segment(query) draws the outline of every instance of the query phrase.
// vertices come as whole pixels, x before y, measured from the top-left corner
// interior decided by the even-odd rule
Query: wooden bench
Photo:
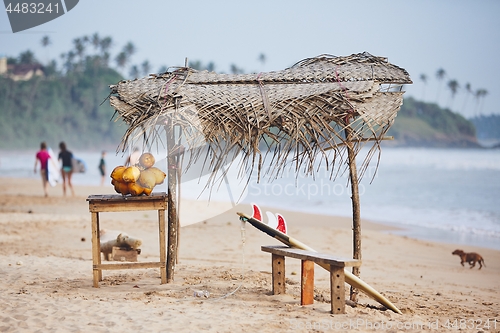
[[[165,192],[154,193],[150,196],[140,196],[134,197],[118,195],[91,195],[86,199],[89,203],[89,211],[91,212],[92,234],[93,283],[93,287],[99,288],[99,281],[102,281],[102,270],[132,269],[145,268],[160,268],[161,285],[167,283],[166,272],[166,248],[165,225],[165,211],[167,207],[167,196]],[[99,212],[106,212],[145,211],[143,210],[158,210],[158,216],[159,240],[160,249],[159,254],[160,260],[156,262],[142,262],[101,264],[100,237],[100,227]]]
[[[336,257],[326,254],[320,253],[282,246],[262,246],[261,251],[272,253],[272,291],[274,295],[285,293],[285,257],[291,257],[301,260],[301,305],[309,305],[314,303],[314,263],[324,265],[329,265],[330,271],[331,305],[331,314],[345,314],[345,282],[344,267],[358,267],[362,264],[360,260],[342,258]]]

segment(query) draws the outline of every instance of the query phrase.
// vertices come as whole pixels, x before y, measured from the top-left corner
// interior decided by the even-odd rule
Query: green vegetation
[[[469,121],[460,115],[449,110],[440,108],[437,104],[431,103],[420,102],[411,97],[405,99],[402,107],[397,116],[394,124],[387,134],[395,137],[395,144],[399,145],[412,146],[451,147],[479,147],[476,137],[476,131],[474,125]]]
[[[117,146],[125,129],[110,121],[114,111],[107,102],[100,105],[109,94],[109,84],[117,82],[123,78],[115,70],[90,62],[79,71],[73,71],[61,76],[36,77],[27,81],[14,81],[8,78],[0,77],[0,148],[5,149],[32,148],[38,148],[40,141],[46,141],[49,145],[57,146],[60,141],[66,141],[70,147],[97,149],[111,145]]]
[[[486,116],[480,115],[482,116],[475,117],[471,119],[472,123],[474,124],[477,129],[478,133],[477,135],[478,139],[483,140],[491,140],[495,141],[500,142],[500,115],[492,115]]]

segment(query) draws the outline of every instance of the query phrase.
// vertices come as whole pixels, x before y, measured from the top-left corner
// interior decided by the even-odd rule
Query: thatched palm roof
[[[246,167],[260,169],[266,157],[271,158],[275,176],[290,158],[295,156],[294,167],[313,174],[315,161],[319,159],[333,170],[345,164],[346,127],[350,132],[350,142],[356,142],[354,146],[357,152],[367,139],[374,140],[367,161],[379,147],[379,143],[394,121],[403,99],[403,92],[395,87],[411,83],[409,75],[405,70],[390,63],[384,58],[362,53],[344,57],[324,55],[303,60],[291,67],[281,71],[253,74],[220,74],[183,67],[161,74],[128,81],[122,81],[111,87],[110,103],[128,126],[120,147],[123,151],[139,132],[150,141],[165,141],[164,130],[179,124],[190,148],[198,149],[199,154],[192,154],[192,158],[198,158],[202,151],[200,142],[207,141],[211,157],[210,168],[214,170],[227,163],[235,150],[243,152]]]

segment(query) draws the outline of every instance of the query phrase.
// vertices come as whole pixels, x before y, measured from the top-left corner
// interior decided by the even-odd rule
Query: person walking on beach
[[[48,185],[48,163],[51,157],[47,149],[47,146],[45,142],[41,142],[40,147],[40,151],[36,152],[36,156],[34,168],[34,172],[36,175],[37,170],[38,162],[40,162],[40,172],[42,179],[42,184],[44,192],[45,197],[48,197],[48,193],[47,189]]]
[[[139,159],[141,155],[140,151],[138,147],[134,147],[133,150],[133,151],[129,156],[125,162],[125,166],[133,166],[139,162]]]
[[[62,165],[61,172],[63,180],[63,195],[66,196],[66,185],[68,185],[72,193],[72,196],[74,196],[74,190],[71,181],[73,171],[72,164],[73,154],[66,148],[66,144],[63,142],[59,143],[60,152],[58,156],[58,160],[62,161]]]
[[[104,185],[106,169],[105,159],[106,151],[102,151],[101,158],[98,167],[99,170],[101,175],[101,186],[103,186]]]

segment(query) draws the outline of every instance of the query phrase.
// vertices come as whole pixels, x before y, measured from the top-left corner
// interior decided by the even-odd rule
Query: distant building
[[[2,75],[6,73],[7,71],[7,58],[5,57],[0,57],[0,75]]]
[[[37,63],[29,64],[7,64],[7,57],[0,57],[0,74],[8,77],[15,81],[23,81],[28,80],[35,76],[44,76],[43,66]]]
[[[35,76],[44,76],[43,67],[41,64],[18,64],[14,65],[7,65],[7,74],[12,80],[17,81],[23,80],[28,80]]]

